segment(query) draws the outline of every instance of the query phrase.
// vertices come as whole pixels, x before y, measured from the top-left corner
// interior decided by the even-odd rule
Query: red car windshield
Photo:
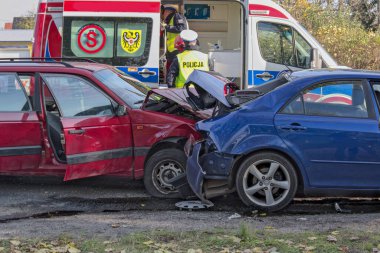
[[[150,88],[143,83],[129,77],[120,72],[113,71],[109,69],[104,69],[94,73],[94,76],[108,87],[124,101],[128,105],[132,108],[136,109],[139,108],[144,101],[148,92],[149,92]]]

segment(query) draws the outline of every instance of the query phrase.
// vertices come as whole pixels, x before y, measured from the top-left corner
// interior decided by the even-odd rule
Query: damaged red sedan
[[[0,65],[0,175],[53,175],[64,176],[64,181],[107,174],[114,174],[135,179],[144,179],[145,187],[150,194],[157,197],[167,197],[179,195],[171,184],[171,180],[184,172],[186,161],[183,146],[190,135],[198,136],[193,124],[197,121],[208,117],[207,112],[198,112],[188,105],[183,91],[163,90],[153,91],[143,84],[119,72],[114,68],[106,65],[86,62],[2,61]]]

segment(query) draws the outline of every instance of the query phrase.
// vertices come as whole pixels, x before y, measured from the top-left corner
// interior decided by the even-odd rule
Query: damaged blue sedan
[[[198,122],[196,128],[204,138],[188,147],[187,180],[194,193],[205,202],[214,197],[235,191],[245,204],[265,211],[277,211],[288,206],[296,195],[309,196],[380,196],[380,134],[379,125],[380,73],[350,70],[308,70],[289,74],[260,86],[219,97],[216,109],[212,118]]]

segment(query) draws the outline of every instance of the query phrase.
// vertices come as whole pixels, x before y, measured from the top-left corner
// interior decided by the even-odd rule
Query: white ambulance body
[[[164,4],[175,4],[187,18],[189,28],[198,32],[201,51],[209,54],[214,66],[214,70],[234,80],[245,88],[261,84],[275,78],[283,71],[325,67],[332,68],[338,67],[337,63],[309,33],[287,12],[274,2],[267,0],[226,1],[222,0],[207,1],[185,0],[170,0],[166,1],[148,0],[40,0],[35,33],[34,57],[74,57],[87,58],[113,65],[132,76],[142,81],[156,84],[164,82],[162,78],[163,66],[162,60],[165,53],[165,47],[160,44],[160,6]]]

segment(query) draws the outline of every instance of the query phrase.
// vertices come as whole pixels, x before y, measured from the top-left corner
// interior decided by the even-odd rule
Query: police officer
[[[163,22],[163,28],[166,32],[166,58],[167,62],[166,67],[168,70],[171,64],[171,63],[178,53],[177,49],[175,47],[175,39],[183,30],[187,29],[187,22],[185,17],[179,13],[174,5],[164,5],[162,10],[161,10]]]
[[[198,51],[197,41],[198,35],[195,31],[189,30],[185,30],[180,33],[180,38],[184,41],[185,45],[185,50],[181,53],[176,56],[171,65],[168,72],[167,77],[167,82],[169,89],[174,87],[178,88],[182,88],[190,74],[196,69],[200,70],[209,71],[209,62],[208,55]]]

